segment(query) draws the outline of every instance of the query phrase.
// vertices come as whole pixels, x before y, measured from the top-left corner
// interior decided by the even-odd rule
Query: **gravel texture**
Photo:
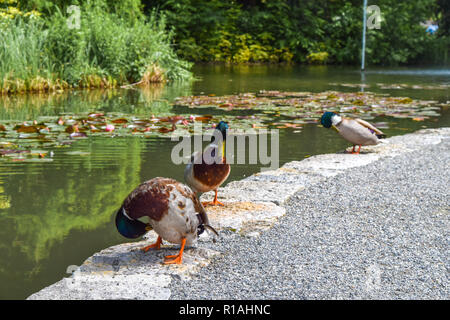
[[[223,253],[187,281],[174,277],[170,285],[171,299],[450,299],[448,275],[449,261],[449,234],[450,190],[449,186],[450,140],[448,135],[438,144],[425,146],[419,150],[381,159],[312,184],[291,196],[285,204],[286,214],[278,220],[271,229],[265,231],[258,237],[249,237],[225,231],[216,243],[204,243],[215,250]]]
[[[377,146],[365,147],[359,156],[346,153],[325,154],[287,163],[281,168],[256,174],[240,181],[231,182],[219,190],[219,200],[224,201],[227,206],[207,208],[211,224],[220,232],[220,238],[216,241],[204,232],[196,245],[185,250],[182,265],[162,265],[164,255],[178,253],[178,247],[167,243],[161,250],[144,253],[140,248],[156,241],[155,232],[148,232],[142,241],[119,244],[97,252],[74,270],[73,274],[31,295],[28,299],[287,299],[449,299],[448,279],[449,255],[449,198],[450,128],[420,130],[412,134],[390,137]],[[212,192],[202,195],[203,201],[211,198]]]

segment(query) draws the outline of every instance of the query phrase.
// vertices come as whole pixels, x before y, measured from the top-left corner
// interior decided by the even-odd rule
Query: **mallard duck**
[[[217,232],[209,225],[209,221],[206,213],[202,205],[192,190],[187,186],[173,179],[158,177],[147,181],[141,184],[129,194],[116,214],[115,222],[117,229],[122,236],[129,238],[137,238],[143,235],[148,231],[153,229],[158,235],[157,241],[153,244],[142,248],[146,253],[150,248],[159,249],[163,239],[172,243],[181,244],[180,252],[176,255],[165,256],[164,264],[181,264],[185,245],[189,245],[195,242],[199,235],[204,232],[205,227],[212,231],[217,235]],[[145,223],[141,221],[145,217],[149,217],[149,223]]]
[[[346,140],[353,144],[352,154],[359,154],[362,146],[371,145],[375,145],[379,143],[379,139],[386,137],[386,135],[381,131],[368,122],[361,119],[345,119],[333,112],[325,112],[321,118],[321,124],[326,128],[332,127]],[[354,151],[357,144],[359,146],[358,151]]]
[[[215,196],[213,201],[203,203],[203,205],[225,205],[217,200],[218,195],[217,188],[228,178],[231,169],[224,156],[227,132],[229,127],[227,123],[223,121],[220,121],[215,129],[220,131],[222,138],[222,143],[217,143],[213,142],[214,136],[211,138],[212,143],[208,145],[203,153],[197,151],[192,154],[190,163],[185,167],[184,177],[187,184],[196,192],[207,192],[213,190],[215,191]],[[219,154],[219,150],[221,150],[222,160],[220,163],[204,160],[213,157]]]

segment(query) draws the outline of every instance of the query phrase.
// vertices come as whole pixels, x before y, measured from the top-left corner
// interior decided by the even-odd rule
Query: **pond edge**
[[[242,180],[229,182],[225,187],[219,189],[219,200],[225,203],[225,207],[206,208],[212,225],[223,233],[233,233],[245,237],[257,237],[276,223],[286,212],[284,205],[291,196],[312,185],[345,173],[355,168],[386,158],[415,151],[430,145],[439,144],[444,137],[450,136],[450,127],[437,129],[426,129],[400,136],[392,136],[376,146],[363,147],[361,155],[354,155],[342,152],[338,153],[316,155],[300,161],[288,162],[279,169],[257,173]],[[169,299],[171,295],[171,282],[173,278],[188,280],[192,278],[200,269],[226,253],[213,250],[210,244],[213,239],[206,232],[201,236],[198,243],[185,251],[183,265],[162,265],[164,255],[177,253],[178,249],[177,245],[164,245],[162,250],[145,253],[138,249],[155,241],[156,237],[155,232],[150,232],[143,241],[119,244],[100,251],[91,256],[80,267],[75,265],[71,276],[63,279],[31,295],[27,299],[33,300],[88,299]],[[202,200],[210,200],[213,196],[213,191],[202,195]]]

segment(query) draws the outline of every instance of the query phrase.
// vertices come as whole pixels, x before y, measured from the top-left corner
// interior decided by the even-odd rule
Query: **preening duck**
[[[331,127],[334,129],[346,140],[353,144],[352,154],[359,154],[362,146],[371,145],[375,145],[379,143],[379,139],[387,137],[382,131],[381,131],[368,122],[361,119],[346,119],[333,112],[325,112],[321,118],[321,123],[326,129]],[[354,151],[357,144],[359,146],[358,151]]]
[[[167,178],[157,177],[142,183],[127,196],[119,210],[117,212],[115,221],[117,229],[122,236],[129,238],[137,238],[143,235],[148,231],[153,229],[158,235],[157,241],[153,244],[143,248],[146,253],[150,248],[159,249],[163,240],[181,245],[180,252],[176,255],[165,256],[164,264],[181,264],[185,245],[189,245],[195,242],[199,235],[207,228],[212,231],[217,235],[217,232],[209,225],[209,221],[205,210],[193,191],[187,186],[173,179]],[[150,222],[146,223],[141,221],[143,217],[148,217]]]
[[[229,125],[225,122],[221,120],[215,128],[221,135],[216,134],[217,137],[221,136],[223,138],[216,142],[214,136],[212,137],[211,142],[205,149],[203,153],[197,151],[192,154],[190,163],[186,167],[184,174],[185,182],[196,192],[207,192],[213,190],[215,191],[215,196],[213,201],[203,203],[203,205],[224,205],[217,200],[218,193],[217,190],[220,185],[228,178],[231,169],[229,164],[226,163],[225,154],[225,149],[228,126]],[[218,162],[217,160],[217,155],[221,156]]]

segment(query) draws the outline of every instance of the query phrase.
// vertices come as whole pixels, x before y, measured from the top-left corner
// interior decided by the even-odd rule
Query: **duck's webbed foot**
[[[360,144],[358,150],[359,151],[355,151],[356,144],[355,146],[354,144],[351,154],[360,154],[361,146]]]
[[[162,243],[162,239],[159,235],[155,243],[151,245],[145,247],[140,250],[144,250],[142,251],[146,252],[151,249],[154,248],[155,250],[159,250]]]
[[[181,243],[181,247],[179,253],[176,255],[171,255],[165,256],[164,261],[165,259],[164,264],[181,264],[182,262],[183,253],[186,242],[186,240],[187,239],[183,238]]]
[[[221,202],[217,200],[218,196],[218,192],[217,190],[213,190],[215,191],[215,196],[213,201],[203,202],[202,203],[203,206],[214,206],[221,205],[219,206],[224,206],[226,205]]]

